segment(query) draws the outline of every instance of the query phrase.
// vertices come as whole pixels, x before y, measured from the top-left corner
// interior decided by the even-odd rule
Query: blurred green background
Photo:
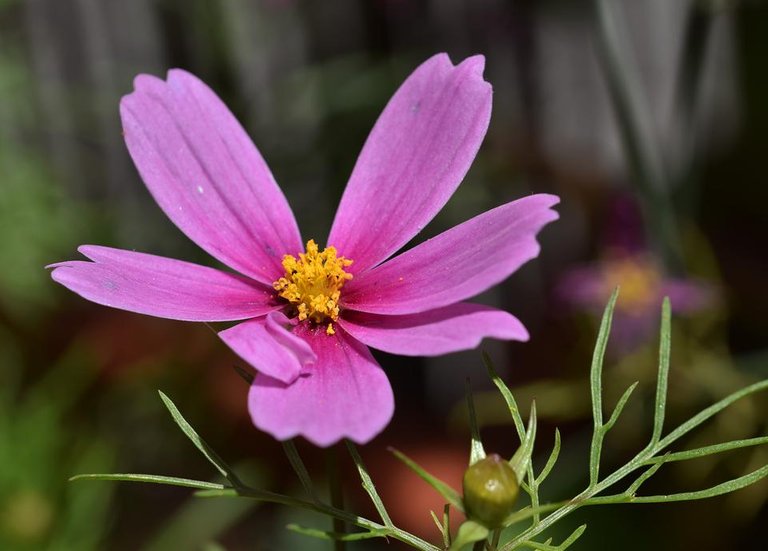
[[[326,527],[328,520],[240,501],[192,500],[184,489],[66,481],[80,472],[144,472],[203,478],[214,475],[169,419],[154,389],[167,392],[204,437],[255,484],[288,492],[296,485],[278,444],[251,426],[246,409],[247,386],[231,367],[242,364],[206,326],[153,319],[93,305],[53,284],[44,265],[76,257],[79,243],[103,244],[213,264],[165,218],[140,181],[122,141],[117,105],[137,73],[162,74],[177,66],[199,75],[223,98],[250,133],[289,199],[306,238],[323,240],[361,144],[389,97],[414,67],[436,52],[447,51],[455,62],[478,52],[487,56],[486,79],[494,86],[494,108],[488,137],[462,187],[419,240],[490,208],[534,191],[560,195],[561,220],[542,232],[542,255],[481,299],[517,314],[532,333],[530,344],[488,342],[484,345],[525,406],[534,396],[544,419],[539,436],[545,451],[556,423],[565,431],[564,468],[543,492],[548,499],[562,499],[583,484],[589,438],[587,369],[596,331],[595,315],[617,282],[640,301],[628,306],[606,370],[606,387],[614,401],[631,380],[646,383],[646,391],[607,443],[606,463],[617,462],[642,445],[650,420],[648,401],[655,375],[657,281],[675,279],[707,290],[705,305],[678,313],[674,328],[670,425],[736,388],[768,375],[768,310],[764,163],[768,131],[768,8],[761,1],[609,0],[616,43],[607,42],[592,1],[558,0],[1,0],[0,5],[0,550],[329,549],[327,545],[284,531],[287,521]],[[392,425],[362,452],[397,523],[436,542],[439,538],[427,510],[441,508],[439,497],[384,450],[393,445],[457,486],[466,462],[469,444],[461,404],[465,377],[471,376],[488,449],[510,457],[515,448],[514,432],[484,373],[477,350],[430,360],[377,355],[394,385],[397,409]],[[762,483],[736,494],[699,503],[581,510],[562,530],[589,522],[577,549],[763,549],[766,534],[768,485]],[[652,489],[672,492],[709,486],[767,463],[764,449],[701,461],[685,471],[670,466]],[[758,396],[722,416],[687,441],[690,446],[766,434],[766,396]],[[578,297],[569,277],[577,269],[599,283],[596,296]],[[313,474],[322,477],[323,455],[301,444]],[[367,511],[352,470],[348,468],[350,500]],[[397,548],[396,542],[352,544],[351,549]],[[622,119],[621,98],[630,99],[630,121]],[[616,259],[629,260],[630,272],[612,270]],[[612,69],[610,51],[621,54]]]

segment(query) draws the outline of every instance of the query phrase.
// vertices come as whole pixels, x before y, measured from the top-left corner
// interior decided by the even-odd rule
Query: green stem
[[[405,531],[395,527],[389,527],[321,502],[317,503],[294,497],[263,490],[256,489],[244,486],[220,490],[200,491],[195,494],[201,497],[240,497],[313,511],[339,519],[345,522],[367,530],[388,532],[388,536],[407,544],[414,548],[426,551],[440,551],[439,548]]]
[[[492,551],[496,551],[498,547],[500,539],[501,533],[501,528],[494,530],[492,536],[491,547]]]
[[[687,14],[675,100],[675,110],[678,115],[679,132],[677,138],[681,146],[681,158],[675,177],[685,196],[681,204],[694,211],[698,203],[699,188],[696,184],[698,180],[696,157],[696,142],[695,111],[698,104],[700,86],[712,25],[712,15],[710,10],[705,7],[703,2],[691,2]]]
[[[669,196],[657,149],[653,145],[649,132],[643,126],[643,121],[650,121],[640,97],[640,87],[622,60],[620,35],[611,12],[611,0],[594,0],[597,23],[597,35],[598,51],[603,67],[611,100],[613,104],[630,174],[643,202],[643,208],[655,244],[662,255],[668,267],[678,267],[681,259],[681,250],[675,217]]]
[[[337,447],[335,445],[326,449],[326,465],[328,478],[330,498],[333,507],[340,510],[344,510],[344,505],[343,488],[342,488]],[[342,534],[346,532],[346,526],[343,519],[336,517],[332,517],[332,528],[335,533]],[[346,547],[346,542],[338,539],[333,541],[334,551],[345,551]]]
[[[613,473],[601,482],[589,487],[537,524],[532,526],[504,545],[500,551],[511,551],[545,530],[562,518],[583,506],[597,504],[591,502],[591,498],[618,482],[640,467],[660,450],[662,446],[658,445],[651,447],[647,447],[639,453],[626,465]]]

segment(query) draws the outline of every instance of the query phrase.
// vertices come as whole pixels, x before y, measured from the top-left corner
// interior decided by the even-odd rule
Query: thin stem
[[[652,447],[648,446],[640,452],[627,464],[613,473],[601,482],[590,486],[567,503],[537,524],[532,526],[521,533],[502,547],[500,551],[509,551],[517,547],[548,528],[562,518],[583,506],[595,504],[591,499],[595,496],[624,478],[640,467],[662,449],[660,443]]]
[[[707,49],[712,29],[712,13],[700,2],[691,2],[687,14],[675,101],[675,111],[678,115],[678,139],[681,146],[681,159],[675,175],[686,195],[686,200],[680,202],[691,210],[691,205],[695,208],[698,197],[696,157],[696,143],[695,112],[698,104],[701,78],[707,57]]]
[[[693,116],[698,99],[700,80],[706,58],[706,51],[711,28],[711,16],[709,10],[700,2],[691,2],[686,18],[680,69],[679,69],[675,102],[685,131],[692,129]]]
[[[336,445],[326,449],[326,463],[331,503],[333,507],[340,510],[344,510],[343,488],[342,488],[339,464],[339,459]],[[346,532],[346,526],[344,520],[337,517],[333,517],[332,522],[333,532],[341,534]],[[346,551],[346,541],[336,539],[333,543],[335,551]]]
[[[405,531],[395,527],[388,527],[384,525],[324,503],[317,503],[294,497],[244,486],[234,488],[199,492],[195,495],[212,497],[223,496],[250,498],[260,501],[274,503],[290,507],[294,507],[313,511],[333,517],[361,528],[373,531],[387,531],[391,537],[408,544],[412,547],[426,551],[440,551],[439,548]]]
[[[677,227],[657,149],[653,145],[649,130],[643,126],[643,121],[650,121],[640,94],[641,89],[622,55],[621,33],[615,21],[611,0],[594,0],[597,23],[597,38],[598,52],[606,79],[611,100],[613,104],[627,162],[632,179],[643,201],[643,209],[656,245],[661,252],[668,266],[676,267],[680,262],[681,255]]]
[[[498,547],[500,539],[501,533],[501,529],[497,529],[493,531],[491,545],[491,550],[496,551]]]

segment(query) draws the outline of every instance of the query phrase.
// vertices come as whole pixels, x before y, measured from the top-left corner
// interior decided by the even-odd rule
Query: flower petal
[[[506,278],[524,263],[537,256],[540,248],[535,236],[543,226],[559,217],[551,208],[560,200],[554,195],[538,194],[509,203],[488,211],[429,240],[377,267],[352,279],[344,288],[343,305],[348,309],[381,314],[405,314],[422,312],[457,302],[477,294]]]
[[[126,144],[147,187],[167,216],[192,240],[214,257],[255,280],[270,284],[283,273],[280,263],[283,255],[303,250],[299,232],[291,210],[265,162],[241,126],[217,96],[195,76],[181,70],[170,70],[167,81],[141,74],[134,81],[135,91],[122,99],[120,108]]]
[[[388,424],[394,411],[394,399],[389,381],[366,347],[338,328],[335,335],[329,336],[322,330],[309,330],[299,326],[296,332],[305,338],[317,355],[317,362],[291,384],[287,384],[263,374],[258,374],[249,392],[249,410],[255,426],[282,441],[300,435],[319,446],[328,446],[345,437],[359,443],[368,442]]]
[[[480,56],[471,57],[454,67],[445,53],[431,58],[417,68],[394,95],[377,121],[362,150],[340,203],[328,241],[345,256],[354,260],[352,271],[358,273],[383,261],[403,246],[429,222],[448,200],[464,177],[479,149],[490,120],[492,88],[483,78],[484,58]]]
[[[671,305],[672,311],[683,314],[691,314],[717,305],[718,301],[718,296],[716,288],[712,285],[706,282],[695,279],[688,279],[670,278],[663,281],[660,290],[660,296],[655,305],[655,311],[658,310],[664,296],[669,297]]]
[[[184,321],[232,321],[262,315],[275,309],[271,289],[241,276],[194,264],[153,255],[91,245],[79,247],[79,251],[93,261],[69,261],[51,265],[53,279],[81,296],[96,303],[133,312]]]
[[[370,347],[394,354],[417,356],[434,356],[464,350],[476,348],[483,338],[490,337],[505,340],[527,341],[529,337],[528,332],[519,320],[507,312],[486,306],[467,303],[459,303],[445,307],[416,314],[391,316],[358,312],[347,312],[343,318],[338,320],[338,324],[352,336]]]
[[[247,321],[223,331],[218,334],[226,344],[242,358],[260,372],[284,383],[292,383],[299,375],[304,367],[315,362],[318,358],[308,343],[288,329],[291,324],[290,320],[280,312],[272,312],[265,317]]]

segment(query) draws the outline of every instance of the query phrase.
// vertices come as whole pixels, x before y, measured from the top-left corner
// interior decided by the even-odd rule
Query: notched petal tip
[[[264,160],[241,125],[213,90],[197,77],[181,69],[170,69],[165,80],[151,75],[139,75],[134,81],[134,91],[122,99],[120,111],[126,145],[140,175],[160,208],[192,241],[224,264],[268,286],[283,273],[279,260],[284,252],[300,248],[301,242],[297,225],[289,206]]]
[[[319,359],[316,364],[289,385],[261,373],[254,380],[249,393],[249,412],[255,426],[281,440],[302,436],[317,446],[326,447],[346,438],[361,444],[368,442],[381,432],[390,421],[394,411],[394,398],[389,381],[366,347],[339,329],[334,337],[328,337],[322,332],[297,332],[310,342]]]
[[[489,124],[492,104],[492,87],[483,78],[484,60],[483,56],[474,56],[454,65],[446,54],[438,54],[417,67],[394,94],[374,126],[361,152],[339,206],[328,240],[347,256],[354,259],[353,272],[360,273],[380,263],[401,248],[431,220],[448,200],[463,179],[478,151]]]
[[[485,59],[484,55],[479,54],[464,59],[457,67],[457,69],[464,69],[473,73],[482,78],[484,73],[485,65]]]
[[[238,275],[186,262],[143,253],[93,245],[85,245],[77,249],[87,260],[71,260],[50,265],[53,280],[86,299],[106,306],[159,317],[187,321],[233,321],[251,318],[272,312],[277,307],[272,301],[273,294],[267,286]]]

